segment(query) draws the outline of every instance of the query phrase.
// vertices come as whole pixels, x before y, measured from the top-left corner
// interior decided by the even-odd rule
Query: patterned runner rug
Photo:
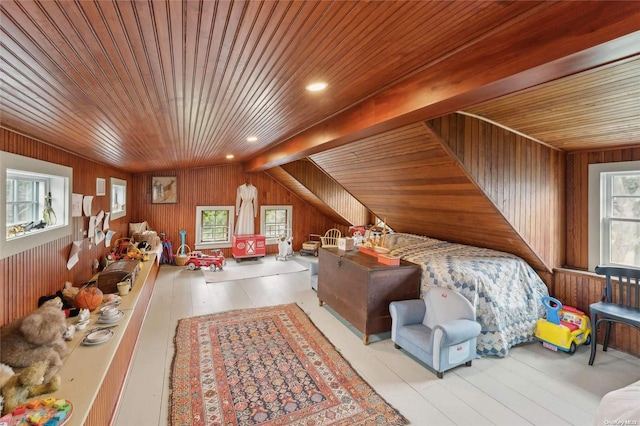
[[[296,304],[233,311],[179,320],[175,338],[175,353],[172,367],[169,416],[171,425],[329,425],[405,425],[409,422],[378,395],[353,369]]]

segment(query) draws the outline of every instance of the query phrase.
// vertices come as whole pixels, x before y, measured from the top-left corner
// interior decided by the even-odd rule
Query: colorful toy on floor
[[[304,242],[302,245],[302,249],[299,251],[300,255],[312,255],[316,257],[318,256],[318,252],[321,244],[320,235],[316,234],[309,234],[309,241]]]
[[[165,233],[160,233],[161,239],[163,251],[162,251],[160,263],[163,264],[175,264],[174,256],[172,250],[172,244],[170,240]]]
[[[290,257],[294,255],[292,243],[293,237],[291,236],[288,237],[284,235],[277,238],[278,249],[278,253],[275,257],[275,260],[286,260]]]
[[[192,270],[199,269],[203,267],[208,268],[212,271],[223,270],[223,268],[226,264],[226,260],[224,256],[220,250],[215,250],[213,255],[208,255],[204,254],[200,251],[192,251],[188,254],[186,262],[184,265],[187,269]]]
[[[560,350],[572,354],[576,351],[577,345],[583,344],[588,345],[591,343],[592,331],[589,317],[583,312],[568,306],[563,306],[559,300],[548,296],[544,296],[542,301],[547,311],[546,319],[542,318],[538,319],[535,332],[535,337],[542,342],[543,346],[554,351]]]

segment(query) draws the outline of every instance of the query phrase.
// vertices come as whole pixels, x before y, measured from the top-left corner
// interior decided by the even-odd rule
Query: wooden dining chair
[[[326,231],[325,236],[321,236],[321,241],[322,247],[326,248],[333,247],[338,247],[338,240],[341,236],[341,231],[337,229],[333,228]]]
[[[613,323],[624,324],[640,330],[640,269],[616,267],[603,267],[599,266],[595,268],[595,273],[606,276],[604,294],[601,301],[590,305],[592,331],[591,350],[589,365],[593,365],[596,353],[597,335],[599,327],[602,322],[605,327],[603,345],[603,351],[607,351],[611,330]]]

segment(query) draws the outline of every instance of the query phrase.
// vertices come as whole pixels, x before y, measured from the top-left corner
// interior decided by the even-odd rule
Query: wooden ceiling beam
[[[379,93],[280,143],[258,155],[244,165],[247,171],[257,171],[284,164],[391,129],[451,113],[479,103],[626,58],[640,53],[640,2],[619,2],[613,7],[605,2],[581,2],[578,8],[574,2],[561,2],[537,11],[534,15],[515,23],[509,22],[509,26],[427,67],[406,80]]]

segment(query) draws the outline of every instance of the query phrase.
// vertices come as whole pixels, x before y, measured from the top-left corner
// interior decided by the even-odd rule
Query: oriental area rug
[[[376,393],[354,370],[295,303],[277,306],[238,310],[184,319],[178,322],[175,338],[175,353],[171,371],[169,421],[170,425],[344,425],[407,425],[408,421]]]

